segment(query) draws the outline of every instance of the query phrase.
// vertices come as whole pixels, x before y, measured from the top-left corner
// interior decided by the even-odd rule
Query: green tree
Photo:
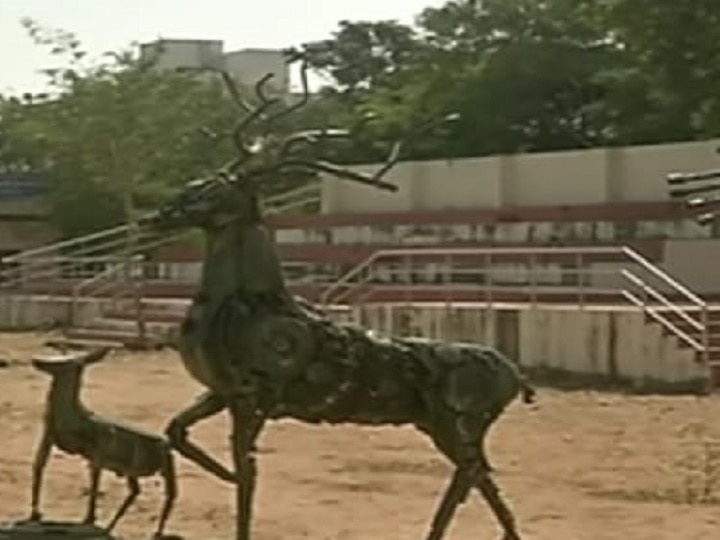
[[[24,23],[33,38],[38,44],[50,46],[53,53],[64,60],[65,67],[46,71],[50,85],[49,94],[2,100],[0,107],[5,159],[24,162],[36,169],[45,171],[52,180],[51,200],[52,218],[66,235],[76,235],[127,221],[130,209],[142,210],[155,203],[174,187],[202,174],[228,157],[232,150],[227,141],[216,141],[200,133],[201,126],[220,131],[227,129],[237,114],[221,85],[188,74],[160,72],[153,69],[152,62],[140,60],[128,52],[109,55],[100,62],[90,63],[79,42],[71,33],[45,30],[29,20]]]
[[[356,21],[341,21],[338,29],[330,39],[306,43],[301,48],[311,67],[331,78],[336,88],[342,93],[357,99],[367,90],[376,86],[390,83],[396,75],[415,60],[419,42],[414,29],[394,21]]]
[[[614,91],[607,109],[617,117],[616,124],[619,136],[624,143],[645,143],[686,140],[720,135],[720,96],[717,90],[720,86],[720,3],[713,0],[679,0],[675,2],[657,2],[650,0],[586,0],[617,49],[622,51],[622,60],[615,71],[608,74]]]
[[[440,8],[427,9],[418,17],[417,28],[409,28],[393,23],[389,32],[383,23],[344,23],[331,39],[305,47],[315,56],[314,66],[333,76],[339,93],[352,95],[351,106],[357,115],[374,111],[381,120],[378,137],[388,140],[404,132],[428,116],[459,112],[462,120],[442,137],[434,135],[417,142],[412,151],[414,158],[434,158],[472,156],[493,153],[584,147],[606,143],[612,139],[611,118],[602,106],[607,93],[607,79],[601,76],[617,54],[583,2],[569,0],[487,0],[482,2],[452,1]]]
[[[337,92],[355,116],[373,110],[382,120],[377,137],[388,139],[402,132],[426,115],[458,111],[463,119],[443,137],[430,137],[413,147],[414,158],[442,158],[525,151],[542,151],[610,145],[642,144],[717,136],[720,130],[720,3],[713,0],[680,0],[676,2],[634,0],[452,0],[439,8],[428,8],[419,15],[415,28],[392,24],[392,34],[379,23],[344,23],[331,39],[306,47],[314,56],[314,65],[333,78]]]

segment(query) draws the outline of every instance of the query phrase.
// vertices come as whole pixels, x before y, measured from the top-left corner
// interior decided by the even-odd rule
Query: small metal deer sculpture
[[[30,520],[37,521],[41,520],[40,497],[43,473],[53,447],[70,454],[82,456],[89,463],[90,479],[89,501],[84,523],[94,525],[96,520],[96,506],[102,470],[109,470],[127,479],[129,492],[106,529],[109,534],[140,493],[139,478],[160,474],[165,481],[165,500],[154,537],[161,538],[177,493],[175,472],[171,446],[164,438],[99,416],[85,408],[79,399],[85,367],[103,359],[110,350],[106,348],[83,353],[33,358],[32,363],[35,368],[51,376],[52,380],[47,399],[43,430],[33,467]]]
[[[236,540],[250,540],[252,502],[256,479],[255,444],[267,420],[291,417],[307,423],[382,425],[410,424],[426,434],[457,468],[436,514],[427,540],[443,539],[455,511],[474,487],[485,499],[503,527],[505,540],[521,540],[514,518],[495,485],[483,446],[487,431],[504,410],[520,393],[530,403],[534,394],[512,361],[488,346],[407,339],[380,339],[363,330],[335,323],[293,297],[286,287],[271,233],[263,223],[259,192],[261,184],[299,174],[325,174],[393,191],[397,187],[381,179],[398,160],[401,148],[410,136],[395,143],[385,164],[374,174],[363,174],[314,157],[319,142],[350,138],[351,133],[338,129],[309,130],[282,138],[266,130],[279,118],[302,106],[307,97],[294,106],[269,114],[278,103],[264,94],[265,77],[256,87],[259,104],[254,110],[238,98],[238,102],[247,113],[232,132],[240,157],[209,178],[193,181],[179,194],[141,222],[158,231],[197,227],[206,235],[206,251],[200,287],[182,324],[176,347],[189,374],[209,390],[199,400],[174,418],[167,429],[170,441],[179,452],[222,479],[236,482]],[[228,409],[232,419],[232,452],[235,474],[186,438],[192,424]],[[411,137],[456,117],[452,115],[425,123]],[[254,131],[254,139],[246,141],[246,131]]]

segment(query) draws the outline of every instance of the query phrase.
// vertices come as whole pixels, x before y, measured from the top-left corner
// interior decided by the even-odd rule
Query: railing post
[[[444,258],[444,272],[445,292],[445,307],[446,317],[450,312],[450,307],[451,303],[450,296],[451,295],[450,291],[453,286],[453,260],[451,255],[446,255]]]
[[[486,303],[488,311],[491,311],[493,307],[493,288],[494,284],[493,279],[493,260],[492,253],[488,251],[485,258],[486,278]]]
[[[76,286],[72,291],[72,295],[70,305],[70,312],[69,317],[70,321],[70,327],[76,327],[78,322],[79,300],[79,292]]]
[[[410,255],[406,255],[402,257],[403,265],[403,272],[405,284],[405,291],[403,296],[405,301],[405,309],[409,311],[411,304],[413,282],[412,277],[412,260]]]
[[[136,322],[138,335],[140,343],[144,345],[146,340],[147,335],[143,297],[143,282],[139,280],[136,280],[133,285],[135,310],[136,314]]]
[[[584,310],[586,301],[585,294],[585,276],[583,264],[584,263],[583,252],[579,250],[576,254],[576,275],[578,282],[578,299],[580,310]]]
[[[706,393],[711,394],[714,390],[714,375],[710,361],[710,326],[709,305],[705,304],[701,306],[701,316],[702,332],[701,336],[702,346],[702,360],[707,376],[707,382]]]
[[[533,309],[537,309],[537,303],[538,299],[537,294],[537,288],[538,286],[536,273],[537,271],[537,253],[530,253],[527,261],[529,274],[530,274],[530,295],[531,305]]]

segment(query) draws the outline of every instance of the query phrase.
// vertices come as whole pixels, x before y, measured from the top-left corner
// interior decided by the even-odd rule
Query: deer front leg
[[[158,520],[157,529],[153,537],[156,540],[160,540],[165,537],[163,536],[166,523],[174,505],[177,495],[177,478],[172,454],[169,450],[163,457],[163,462],[160,469],[160,474],[164,480],[165,488],[165,500]]]
[[[89,467],[90,473],[90,480],[89,497],[87,511],[84,523],[94,525],[96,521],[96,515],[97,501],[101,472],[101,468],[95,463],[91,463]]]
[[[48,461],[53,443],[47,427],[44,427],[42,435],[36,453],[33,465],[32,475],[31,498],[31,506],[30,521],[40,521],[42,517],[39,510],[41,489],[44,470]]]
[[[197,401],[181,412],[170,421],[166,430],[166,434],[172,447],[186,458],[212,474],[225,481],[235,483],[237,477],[223,465],[195,444],[188,440],[188,430],[196,423],[222,412],[227,406],[225,400],[212,392],[207,392],[198,397]]]
[[[233,459],[238,478],[238,483],[236,489],[236,540],[250,540],[252,505],[256,482],[257,468],[255,455],[255,443],[264,425],[264,418],[258,415],[255,409],[253,400],[242,400],[231,405],[232,424],[232,449]]]

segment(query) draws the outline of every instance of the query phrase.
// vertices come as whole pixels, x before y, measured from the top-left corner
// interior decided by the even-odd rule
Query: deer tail
[[[520,382],[520,386],[521,396],[523,403],[528,404],[532,404],[536,402],[537,392],[535,388],[530,385],[526,378],[522,377]]]

